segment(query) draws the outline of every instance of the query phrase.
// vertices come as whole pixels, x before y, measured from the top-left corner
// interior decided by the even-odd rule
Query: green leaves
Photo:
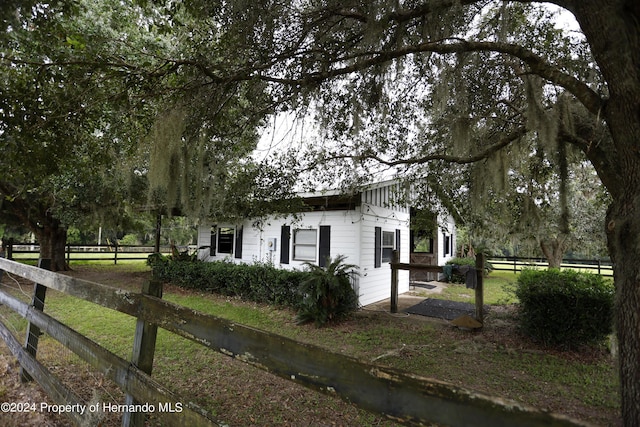
[[[86,43],[84,37],[80,35],[70,35],[66,36],[66,43],[71,47],[77,49],[85,49],[86,47]]]
[[[611,333],[613,324],[614,286],[601,276],[569,270],[551,269],[547,270],[523,270],[519,277],[515,293],[520,302],[519,324],[523,331],[535,339],[547,344],[563,347],[575,347],[585,344],[600,343]]]
[[[305,262],[305,267],[310,275],[301,285],[300,291],[303,296],[303,300],[297,316],[298,323],[304,323],[313,322],[319,326],[342,320],[351,314],[357,309],[358,297],[351,285],[350,278],[357,266],[343,263],[347,256],[339,255],[334,259],[328,259],[325,267]]]

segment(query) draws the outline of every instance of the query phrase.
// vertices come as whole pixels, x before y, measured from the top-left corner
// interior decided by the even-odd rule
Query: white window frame
[[[299,261],[315,262],[317,257],[318,233],[318,229],[295,229],[293,235],[293,259]]]
[[[381,240],[382,238],[381,249],[382,253],[381,258],[382,263],[392,262],[392,254],[395,247],[395,231],[382,231]]]

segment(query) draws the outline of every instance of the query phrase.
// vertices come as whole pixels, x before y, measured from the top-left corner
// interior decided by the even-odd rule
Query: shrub
[[[154,277],[181,287],[201,290],[224,295],[238,296],[246,300],[282,306],[288,306],[297,309],[302,304],[302,295],[300,291],[301,283],[310,274],[302,271],[277,269],[273,265],[261,263],[253,264],[235,264],[229,261],[203,262],[189,262],[177,261],[154,253],[148,259],[147,263],[151,266]]]
[[[149,255],[147,262],[151,267],[154,277],[181,287],[201,290],[226,295],[238,296],[244,299],[262,303],[291,307],[298,311],[298,323],[313,322],[319,325],[342,319],[357,309],[358,298],[350,283],[349,275],[355,266],[344,263],[345,256],[339,256],[325,268],[310,264],[306,264],[307,271],[277,269],[273,265],[264,263],[238,264],[228,261],[204,262],[186,262],[157,254]]]
[[[614,290],[612,284],[598,275],[567,270],[561,271],[557,269],[541,270],[524,269],[519,276],[515,292],[520,302],[519,324],[523,332],[533,338],[546,344],[570,347],[601,342],[611,333],[613,316]]]
[[[319,326],[331,321],[340,321],[357,310],[358,298],[348,277],[357,266],[344,263],[346,256],[340,255],[333,260],[329,260],[327,267],[321,267],[309,263],[305,263],[310,275],[307,279],[303,281],[301,290],[304,296],[297,318],[299,323],[315,322]]]
[[[446,262],[446,265],[467,266],[475,267],[476,259],[472,257],[456,257]],[[452,283],[465,283],[466,280],[464,275],[451,271],[451,277],[447,277],[448,281]],[[485,261],[484,269],[483,273],[485,277],[493,270],[492,264],[487,261]]]

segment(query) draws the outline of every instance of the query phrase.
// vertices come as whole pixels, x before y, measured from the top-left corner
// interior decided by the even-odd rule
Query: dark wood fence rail
[[[548,266],[548,262],[545,258],[525,257],[491,256],[487,259],[493,266],[493,270],[504,271],[512,271],[516,274],[523,269],[532,266]],[[562,259],[561,268],[567,268],[593,271],[604,276],[613,276],[612,264],[611,261],[598,259]]]
[[[146,260],[149,254],[157,252],[156,248],[152,245],[128,245],[112,244],[90,245],[76,245],[68,244],[66,247],[66,259],[68,264],[74,261],[112,261],[115,265],[120,261]],[[36,243],[32,244],[28,243],[17,243],[11,242],[8,246],[7,251],[10,259],[18,258],[22,261],[28,261],[37,262],[39,258],[39,245]],[[160,253],[167,254],[171,254],[171,246],[160,246]]]
[[[162,295],[158,283],[146,286],[144,293],[133,293],[96,283],[80,280],[0,258],[0,269],[16,274],[33,282],[138,318],[133,362],[122,359],[44,313],[38,308],[20,301],[1,290],[0,303],[10,308],[77,354],[94,368],[115,382],[128,395],[127,400],[154,404],[180,402],[179,397],[151,378],[143,369],[150,362],[139,359],[135,354],[152,354],[155,344],[150,326],[160,327],[196,342],[208,348],[313,389],[337,396],[360,407],[406,425],[436,424],[455,426],[573,426],[581,424],[565,417],[477,393],[449,384],[362,361],[277,335],[241,325],[168,302],[150,294]],[[0,321],[0,334],[24,369],[39,382],[57,404],[80,403],[80,399],[69,390],[31,354],[20,345],[4,324]],[[163,423],[170,425],[208,426],[221,424],[200,408],[188,403],[180,413],[163,413]],[[76,425],[93,425],[93,414],[70,413]],[[140,421],[132,417],[126,417],[132,425]]]
[[[390,309],[391,313],[396,313],[398,308],[398,270],[416,270],[440,273],[444,271],[443,267],[424,264],[406,263],[399,263],[399,251],[393,251],[392,260],[390,266],[392,270],[391,279],[391,286]],[[475,295],[475,318],[481,325],[484,321],[484,313],[483,309],[484,299],[483,272],[484,273],[485,258],[484,254],[477,254],[475,262],[475,268],[473,272],[477,277],[474,289]]]

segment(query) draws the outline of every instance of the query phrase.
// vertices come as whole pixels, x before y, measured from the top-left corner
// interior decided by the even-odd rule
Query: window
[[[218,230],[218,253],[225,254],[233,254],[234,239],[235,229],[228,227],[220,227]]]
[[[411,246],[412,252],[417,253],[434,253],[434,239],[431,234],[425,231],[419,230],[411,230]]]
[[[294,231],[293,246],[293,259],[305,261],[316,261],[316,246],[317,238],[316,240],[317,230],[313,229],[299,229]]]
[[[395,233],[387,231],[382,231],[382,262],[391,262],[392,258],[392,253],[394,249]]]

